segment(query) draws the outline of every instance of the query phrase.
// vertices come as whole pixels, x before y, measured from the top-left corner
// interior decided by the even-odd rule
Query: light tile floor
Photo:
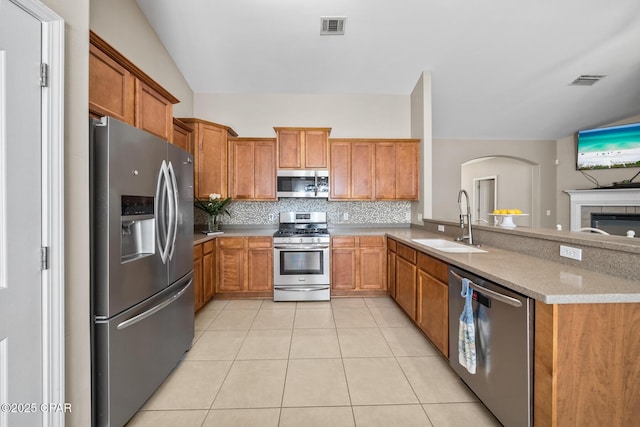
[[[445,360],[390,298],[335,298],[329,302],[274,302],[270,300],[214,300],[196,314],[194,344],[176,369],[129,423],[129,427],[155,426],[216,427],[298,427],[331,426],[402,427],[423,426],[444,427],[500,425],[454,373]]]

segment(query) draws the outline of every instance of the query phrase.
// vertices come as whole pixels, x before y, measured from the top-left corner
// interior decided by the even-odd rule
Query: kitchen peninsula
[[[640,386],[627,379],[637,378],[640,368],[637,356],[640,352],[640,283],[635,278],[640,273],[638,263],[627,262],[640,256],[640,244],[634,239],[607,237],[599,238],[583,233],[525,229],[505,230],[489,226],[479,226],[474,229],[476,239],[488,253],[476,254],[452,254],[431,249],[412,241],[417,238],[454,238],[460,230],[454,222],[427,220],[424,226],[398,227],[336,227],[331,230],[332,236],[365,235],[381,235],[444,263],[462,268],[535,299],[534,406],[534,426],[549,426],[603,424],[624,426],[631,425],[640,414]],[[583,246],[584,266],[569,260],[565,264],[554,259],[561,243]],[[231,228],[225,229],[225,237],[269,236],[273,228]],[[594,257],[607,265],[627,264],[616,270],[617,276],[585,268],[592,252],[599,253]],[[194,235],[198,245],[216,238],[212,236]],[[446,233],[437,232],[437,225],[445,225]],[[590,264],[589,268],[600,269],[599,265]]]

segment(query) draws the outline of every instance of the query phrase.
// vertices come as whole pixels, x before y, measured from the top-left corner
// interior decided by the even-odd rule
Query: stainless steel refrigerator
[[[91,288],[92,322],[92,406],[94,426],[123,426],[154,392],[176,366],[191,345],[194,334],[193,253],[193,159],[189,153],[149,133],[109,117],[90,121],[92,278]]]

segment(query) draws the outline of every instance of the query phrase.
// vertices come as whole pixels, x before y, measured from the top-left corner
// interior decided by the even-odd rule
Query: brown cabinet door
[[[278,168],[302,168],[302,146],[301,131],[297,130],[278,130]]]
[[[135,126],[169,141],[172,139],[173,131],[172,133],[173,123],[172,117],[173,111],[173,107],[172,103],[151,87],[140,80],[136,78],[135,85]]]
[[[203,303],[203,273],[202,250],[202,245],[194,245],[194,276],[193,280],[194,292],[194,310],[196,311],[202,307]]]
[[[411,263],[405,259],[398,256],[396,258],[396,300],[399,304],[411,318],[415,320],[416,316],[416,277],[417,269],[415,264]]]
[[[330,199],[351,199],[351,142],[333,141],[330,144],[331,162],[329,178],[330,178]]]
[[[273,252],[271,248],[267,249],[249,249],[248,254],[248,284],[247,289],[250,291],[271,291],[273,288]]]
[[[110,116],[134,126],[134,83],[135,79],[129,71],[92,44],[89,45],[89,110],[95,117]]]
[[[350,195],[351,199],[368,200],[373,198],[373,154],[374,156],[373,144],[366,142],[354,142],[351,147],[351,155],[350,159],[351,165],[351,184]]]
[[[396,158],[395,143],[390,143],[379,142],[375,144],[375,199],[395,199],[396,175]]]
[[[446,357],[448,357],[448,285],[437,280],[422,270],[418,270],[418,311],[416,321],[420,327],[442,353]]]
[[[173,134],[172,143],[177,146],[192,154],[193,154],[193,146],[192,137],[193,131],[188,128],[185,124],[174,118],[173,121]]]
[[[234,199],[243,200],[241,199],[249,200],[253,199],[255,190],[254,185],[254,175],[255,171],[254,158],[254,145],[253,141],[249,141],[231,140],[229,152],[230,156],[229,160],[231,167],[230,195]]]
[[[396,263],[396,254],[393,252],[388,252],[387,259],[387,282],[389,293],[392,298],[396,299],[396,269],[395,271]]]
[[[395,195],[395,199],[414,200],[418,199],[419,163],[419,144],[415,143],[398,143],[396,146],[396,154],[395,158],[396,162],[396,172],[395,183],[396,181]]]
[[[202,273],[203,281],[203,303],[207,302],[215,295],[216,275],[215,249],[214,251],[215,241],[211,240],[203,243],[203,250],[202,265],[203,275]]]
[[[328,134],[326,131],[316,130],[307,130],[303,132],[304,142],[304,155],[305,159],[304,168],[323,169],[328,168]]]
[[[344,248],[343,247],[331,249],[331,285],[332,289],[341,290],[356,290],[356,248]]]
[[[194,170],[196,175],[195,184],[195,195],[202,199],[207,199],[211,193],[216,193],[221,194],[223,198],[227,197],[227,130],[223,128],[201,123],[198,123],[196,133],[197,154],[194,161],[195,165]]]
[[[358,239],[358,253],[359,273],[358,288],[369,290],[386,290],[386,245],[384,236],[360,236]]]
[[[276,189],[276,144],[275,140],[263,140],[255,142],[254,155],[254,199],[259,200],[277,200]]]
[[[240,292],[245,290],[246,247],[245,246],[246,238],[236,237],[218,238],[219,283],[215,292]]]

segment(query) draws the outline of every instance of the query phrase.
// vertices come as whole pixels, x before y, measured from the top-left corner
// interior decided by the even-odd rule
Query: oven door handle
[[[294,244],[290,245],[279,245],[275,246],[274,244],[274,249],[287,249],[302,250],[323,249],[328,249],[330,245],[316,245],[302,246]]]
[[[290,291],[303,292],[318,291],[330,289],[330,288],[329,284],[325,286],[304,287],[288,286],[276,286],[273,288],[277,290]]]

